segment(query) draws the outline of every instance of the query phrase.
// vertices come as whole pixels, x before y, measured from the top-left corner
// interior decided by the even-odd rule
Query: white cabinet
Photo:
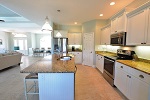
[[[150,75],[146,74],[142,72],[132,68],[120,63],[116,62],[115,67],[115,76],[114,83],[117,88],[130,100],[149,100],[150,98],[149,94],[150,92],[149,93],[150,81]]]
[[[142,5],[141,7],[127,14],[127,43],[125,44],[130,45],[149,45],[150,43],[150,18],[149,20],[150,16],[149,17],[150,13],[150,7],[144,9]]]
[[[122,10],[111,18],[111,34],[118,32],[122,32],[122,31],[126,32],[126,13],[124,8],[123,10]]]
[[[103,56],[96,54],[96,66],[103,74],[104,66],[104,56]]]
[[[58,37],[56,35],[59,31],[62,36],[60,37],[66,37],[67,39],[67,35],[68,31],[64,30],[54,30],[54,37]]]
[[[39,100],[75,100],[74,97],[75,97],[74,93],[75,95],[75,74],[73,73],[38,73],[38,77],[39,93]]]
[[[75,64],[82,64],[82,52],[68,52],[68,54],[73,54],[75,58]]]
[[[110,43],[110,25],[109,25],[105,26],[105,27],[101,29],[101,45],[109,45]]]
[[[68,44],[71,45],[81,45],[81,33],[68,33]]]

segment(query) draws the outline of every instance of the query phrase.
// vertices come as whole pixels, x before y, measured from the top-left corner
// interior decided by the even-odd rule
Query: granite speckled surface
[[[145,59],[139,59],[139,61],[129,60],[118,60],[116,61],[126,65],[130,67],[138,70],[148,74],[150,75],[150,61]],[[116,53],[106,52],[100,51],[96,51],[96,54],[99,54],[103,56],[116,56]]]
[[[116,53],[107,52],[105,51],[106,52],[100,51],[95,51],[95,53],[103,56],[117,56]]]
[[[54,54],[53,55],[47,56],[31,65],[20,71],[22,73],[71,73],[73,72],[74,74],[75,70],[75,66],[74,59],[73,55],[70,55],[68,54],[64,56],[72,56],[71,60],[63,61],[64,60],[59,60],[57,59],[61,56],[60,55]]]

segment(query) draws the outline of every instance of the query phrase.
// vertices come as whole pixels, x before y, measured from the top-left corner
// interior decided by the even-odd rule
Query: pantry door
[[[94,67],[93,61],[94,59],[94,53],[95,55],[94,48],[94,33],[92,32],[90,33],[84,33],[83,36],[83,65],[91,66]]]

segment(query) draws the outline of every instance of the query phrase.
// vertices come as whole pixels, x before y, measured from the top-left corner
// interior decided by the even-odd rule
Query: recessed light
[[[98,15],[101,16],[103,16],[103,14]]]
[[[77,24],[77,22],[74,22],[74,24]]]
[[[115,5],[115,2],[111,2],[110,5]]]

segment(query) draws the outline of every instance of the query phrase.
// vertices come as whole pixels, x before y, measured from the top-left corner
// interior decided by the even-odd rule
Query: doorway
[[[28,55],[27,42],[27,36],[24,34],[16,34],[14,37],[14,50],[19,52],[25,55]]]

